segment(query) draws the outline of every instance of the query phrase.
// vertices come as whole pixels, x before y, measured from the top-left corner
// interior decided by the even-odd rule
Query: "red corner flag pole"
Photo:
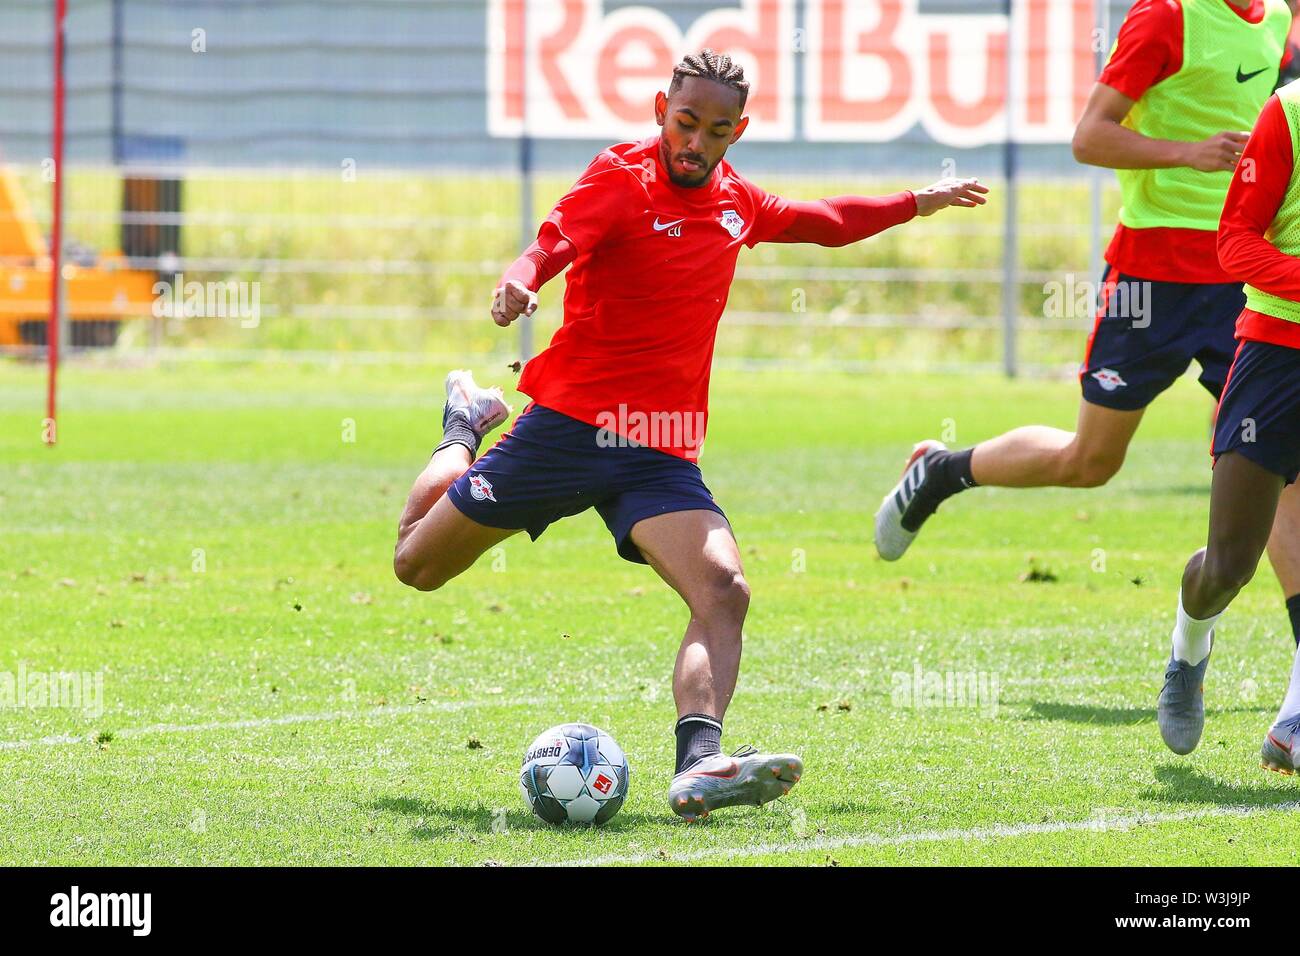
[[[47,420],[45,432],[49,444],[53,445],[57,439],[56,412],[56,398],[62,281],[63,179],[65,100],[65,65],[67,0],[55,0],[54,42],[53,164],[53,196],[51,253],[51,282],[50,305],[47,327],[48,384],[47,389]]]

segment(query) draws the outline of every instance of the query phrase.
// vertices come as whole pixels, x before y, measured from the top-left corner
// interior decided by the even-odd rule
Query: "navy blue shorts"
[[[1221,455],[1232,451],[1240,454],[1292,484],[1300,472],[1300,350],[1256,341],[1245,341],[1240,344],[1217,412],[1212,452],[1216,460]]]
[[[1141,410],[1185,372],[1194,359],[1201,365],[1200,383],[1217,398],[1221,394],[1236,348],[1235,323],[1246,302],[1240,283],[1216,284],[1179,283],[1144,280],[1122,273],[1109,264],[1103,274],[1102,295],[1080,374],[1084,400],[1114,410]]]
[[[552,522],[595,507],[615,539],[619,555],[632,562],[647,563],[629,536],[634,525],[645,518],[678,511],[709,510],[726,517],[704,484],[699,467],[694,462],[642,445],[603,447],[596,441],[601,429],[533,403],[515,421],[512,429],[451,485],[447,494],[454,505],[471,520],[495,528],[526,530],[535,541]]]

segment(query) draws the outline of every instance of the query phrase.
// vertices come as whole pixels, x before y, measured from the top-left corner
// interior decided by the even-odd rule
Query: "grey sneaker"
[[[931,452],[946,451],[947,446],[937,440],[927,440],[917,444],[906,464],[900,480],[884,498],[875,516],[874,542],[879,556],[887,561],[895,561],[902,557],[918,533],[925,519],[909,513],[925,483]],[[933,508],[925,512],[927,518]]]
[[[1165,674],[1165,682],[1158,699],[1157,716],[1159,728],[1165,744],[1174,752],[1181,755],[1190,754],[1197,746],[1202,734],[1204,721],[1203,680],[1208,665],[1209,655],[1196,666],[1176,660],[1172,653]]]
[[[1300,715],[1279,721],[1272,726],[1266,736],[1261,749],[1261,767],[1287,775],[1293,775],[1300,767],[1296,762],[1297,755],[1294,750],[1295,737],[1300,728]]]
[[[751,747],[744,747],[729,756],[719,754],[702,758],[672,779],[668,794],[670,808],[687,821],[703,820],[714,809],[739,805],[759,806],[785,795],[797,783],[804,771],[800,757],[790,754],[764,754]]]
[[[511,409],[504,401],[500,388],[483,388],[476,385],[470,370],[452,370],[446,377],[445,383],[447,398],[443,416],[444,428],[450,415],[456,411],[462,412],[480,439],[505,421],[511,413]]]

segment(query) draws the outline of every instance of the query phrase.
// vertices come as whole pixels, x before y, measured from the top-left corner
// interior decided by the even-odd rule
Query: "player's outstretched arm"
[[[976,206],[984,204],[988,189],[974,179],[945,179],[923,189],[884,196],[839,196],[812,201],[780,200],[792,218],[782,231],[767,241],[788,243],[801,242],[833,247],[848,245],[907,222],[916,216],[927,216],[947,206]]]
[[[505,272],[493,294],[491,314],[497,326],[505,327],[521,316],[532,316],[538,307],[538,291],[545,283],[558,274],[576,258],[576,251],[570,242],[562,237],[557,229],[550,223],[544,223],[537,238]]]

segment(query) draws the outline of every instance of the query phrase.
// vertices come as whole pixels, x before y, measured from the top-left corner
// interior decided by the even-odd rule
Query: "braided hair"
[[[706,48],[697,53],[688,54],[674,68],[668,94],[672,97],[680,88],[687,77],[701,77],[735,89],[740,94],[740,108],[743,112],[749,90],[749,82],[745,79],[743,68],[729,56]]]

